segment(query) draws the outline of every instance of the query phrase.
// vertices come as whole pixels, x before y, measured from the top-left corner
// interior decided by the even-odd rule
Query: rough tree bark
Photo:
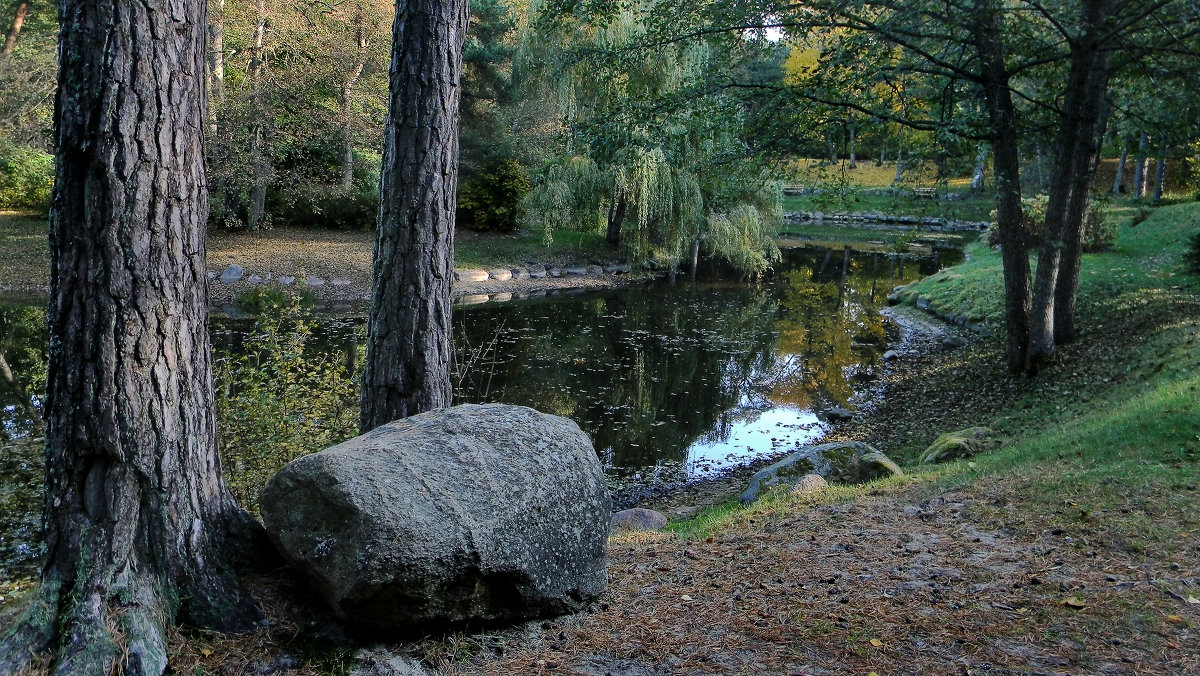
[[[12,54],[24,24],[28,9],[28,2],[25,0],[20,0],[16,5],[14,18],[6,37],[0,55],[7,56]]]
[[[374,278],[363,379],[360,429],[364,432],[395,419],[450,405],[451,393],[449,377],[451,320],[450,289],[458,157],[458,115],[463,46],[469,10],[466,0],[401,0],[396,7],[390,75],[390,91],[381,174],[381,204],[374,256]]]
[[[1009,83],[1010,75],[1005,67],[998,12],[993,0],[975,0],[974,46],[981,63],[980,75],[991,131],[991,141],[996,189],[997,221],[1001,244],[1005,294],[1006,354],[1009,371],[1016,373],[1024,369],[1029,345],[1030,269],[1025,230],[1022,224],[1019,157],[1017,150],[1016,114]]]
[[[221,554],[251,531],[253,521],[235,505],[221,478],[216,446],[207,313],[204,225],[207,209],[201,136],[203,124],[205,4],[153,0],[64,0],[61,5],[60,86],[56,102],[56,173],[50,233],[51,262],[50,349],[46,406],[46,553],[38,595],[24,619],[0,644],[0,673],[13,674],[37,651],[52,650],[55,675],[161,674],[166,667],[165,632],[179,618],[221,630],[249,629],[260,616]]]

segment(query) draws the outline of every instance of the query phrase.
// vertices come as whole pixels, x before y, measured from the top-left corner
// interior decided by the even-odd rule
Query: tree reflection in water
[[[589,434],[612,476],[634,487],[686,481],[756,457],[784,452],[821,434],[822,426],[813,413],[834,405],[853,405],[869,388],[886,341],[884,320],[876,310],[891,286],[936,271],[932,259],[897,266],[887,253],[844,255],[842,251],[792,249],[773,278],[759,285],[729,282],[640,286],[606,293],[462,308],[455,311],[456,402],[511,402],[572,418]],[[298,315],[295,307],[283,307],[248,321],[214,317],[213,326],[222,453],[229,482],[249,505],[267,477],[285,461],[354,435],[357,366],[361,363],[363,326],[362,316]],[[0,533],[0,567],[34,565],[41,489],[40,412],[47,352],[44,309],[0,306]]]

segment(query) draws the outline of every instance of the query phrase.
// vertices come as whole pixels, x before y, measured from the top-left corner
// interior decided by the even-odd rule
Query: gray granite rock
[[[515,405],[459,405],[386,424],[367,434],[288,464],[270,480],[259,501],[267,531],[285,557],[308,578],[340,618],[378,629],[413,628],[481,622],[515,621],[579,610],[604,590],[606,583],[606,545],[612,508],[600,464],[589,439],[573,421]]]

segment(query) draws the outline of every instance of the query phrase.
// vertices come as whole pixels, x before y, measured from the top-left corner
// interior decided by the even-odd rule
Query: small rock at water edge
[[[244,269],[241,265],[235,264],[231,264],[220,274],[219,281],[224,284],[230,284],[241,280],[244,275]]]
[[[659,512],[653,510],[641,508],[632,508],[613,513],[610,523],[610,528],[613,532],[630,531],[657,531],[666,527],[668,520],[666,516]]]

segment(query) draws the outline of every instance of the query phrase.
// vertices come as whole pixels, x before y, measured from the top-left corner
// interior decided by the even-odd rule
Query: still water
[[[525,405],[575,420],[592,439],[620,503],[639,494],[719,474],[729,468],[811,442],[827,429],[823,413],[833,407],[855,408],[870,398],[888,335],[878,309],[891,287],[935,271],[934,259],[912,260],[901,266],[884,254],[843,254],[822,249],[790,249],[772,277],[758,284],[726,281],[662,282],[601,293],[573,294],[456,308],[454,318],[456,402],[501,402]],[[235,496],[252,506],[259,487],[285,461],[353,436],[357,420],[355,378],[363,357],[363,313],[304,312],[293,307],[273,310],[250,318],[213,317],[213,333],[220,442],[224,465]],[[0,577],[28,568],[34,559],[40,508],[40,407],[45,378],[45,317],[41,307],[0,307]]]

